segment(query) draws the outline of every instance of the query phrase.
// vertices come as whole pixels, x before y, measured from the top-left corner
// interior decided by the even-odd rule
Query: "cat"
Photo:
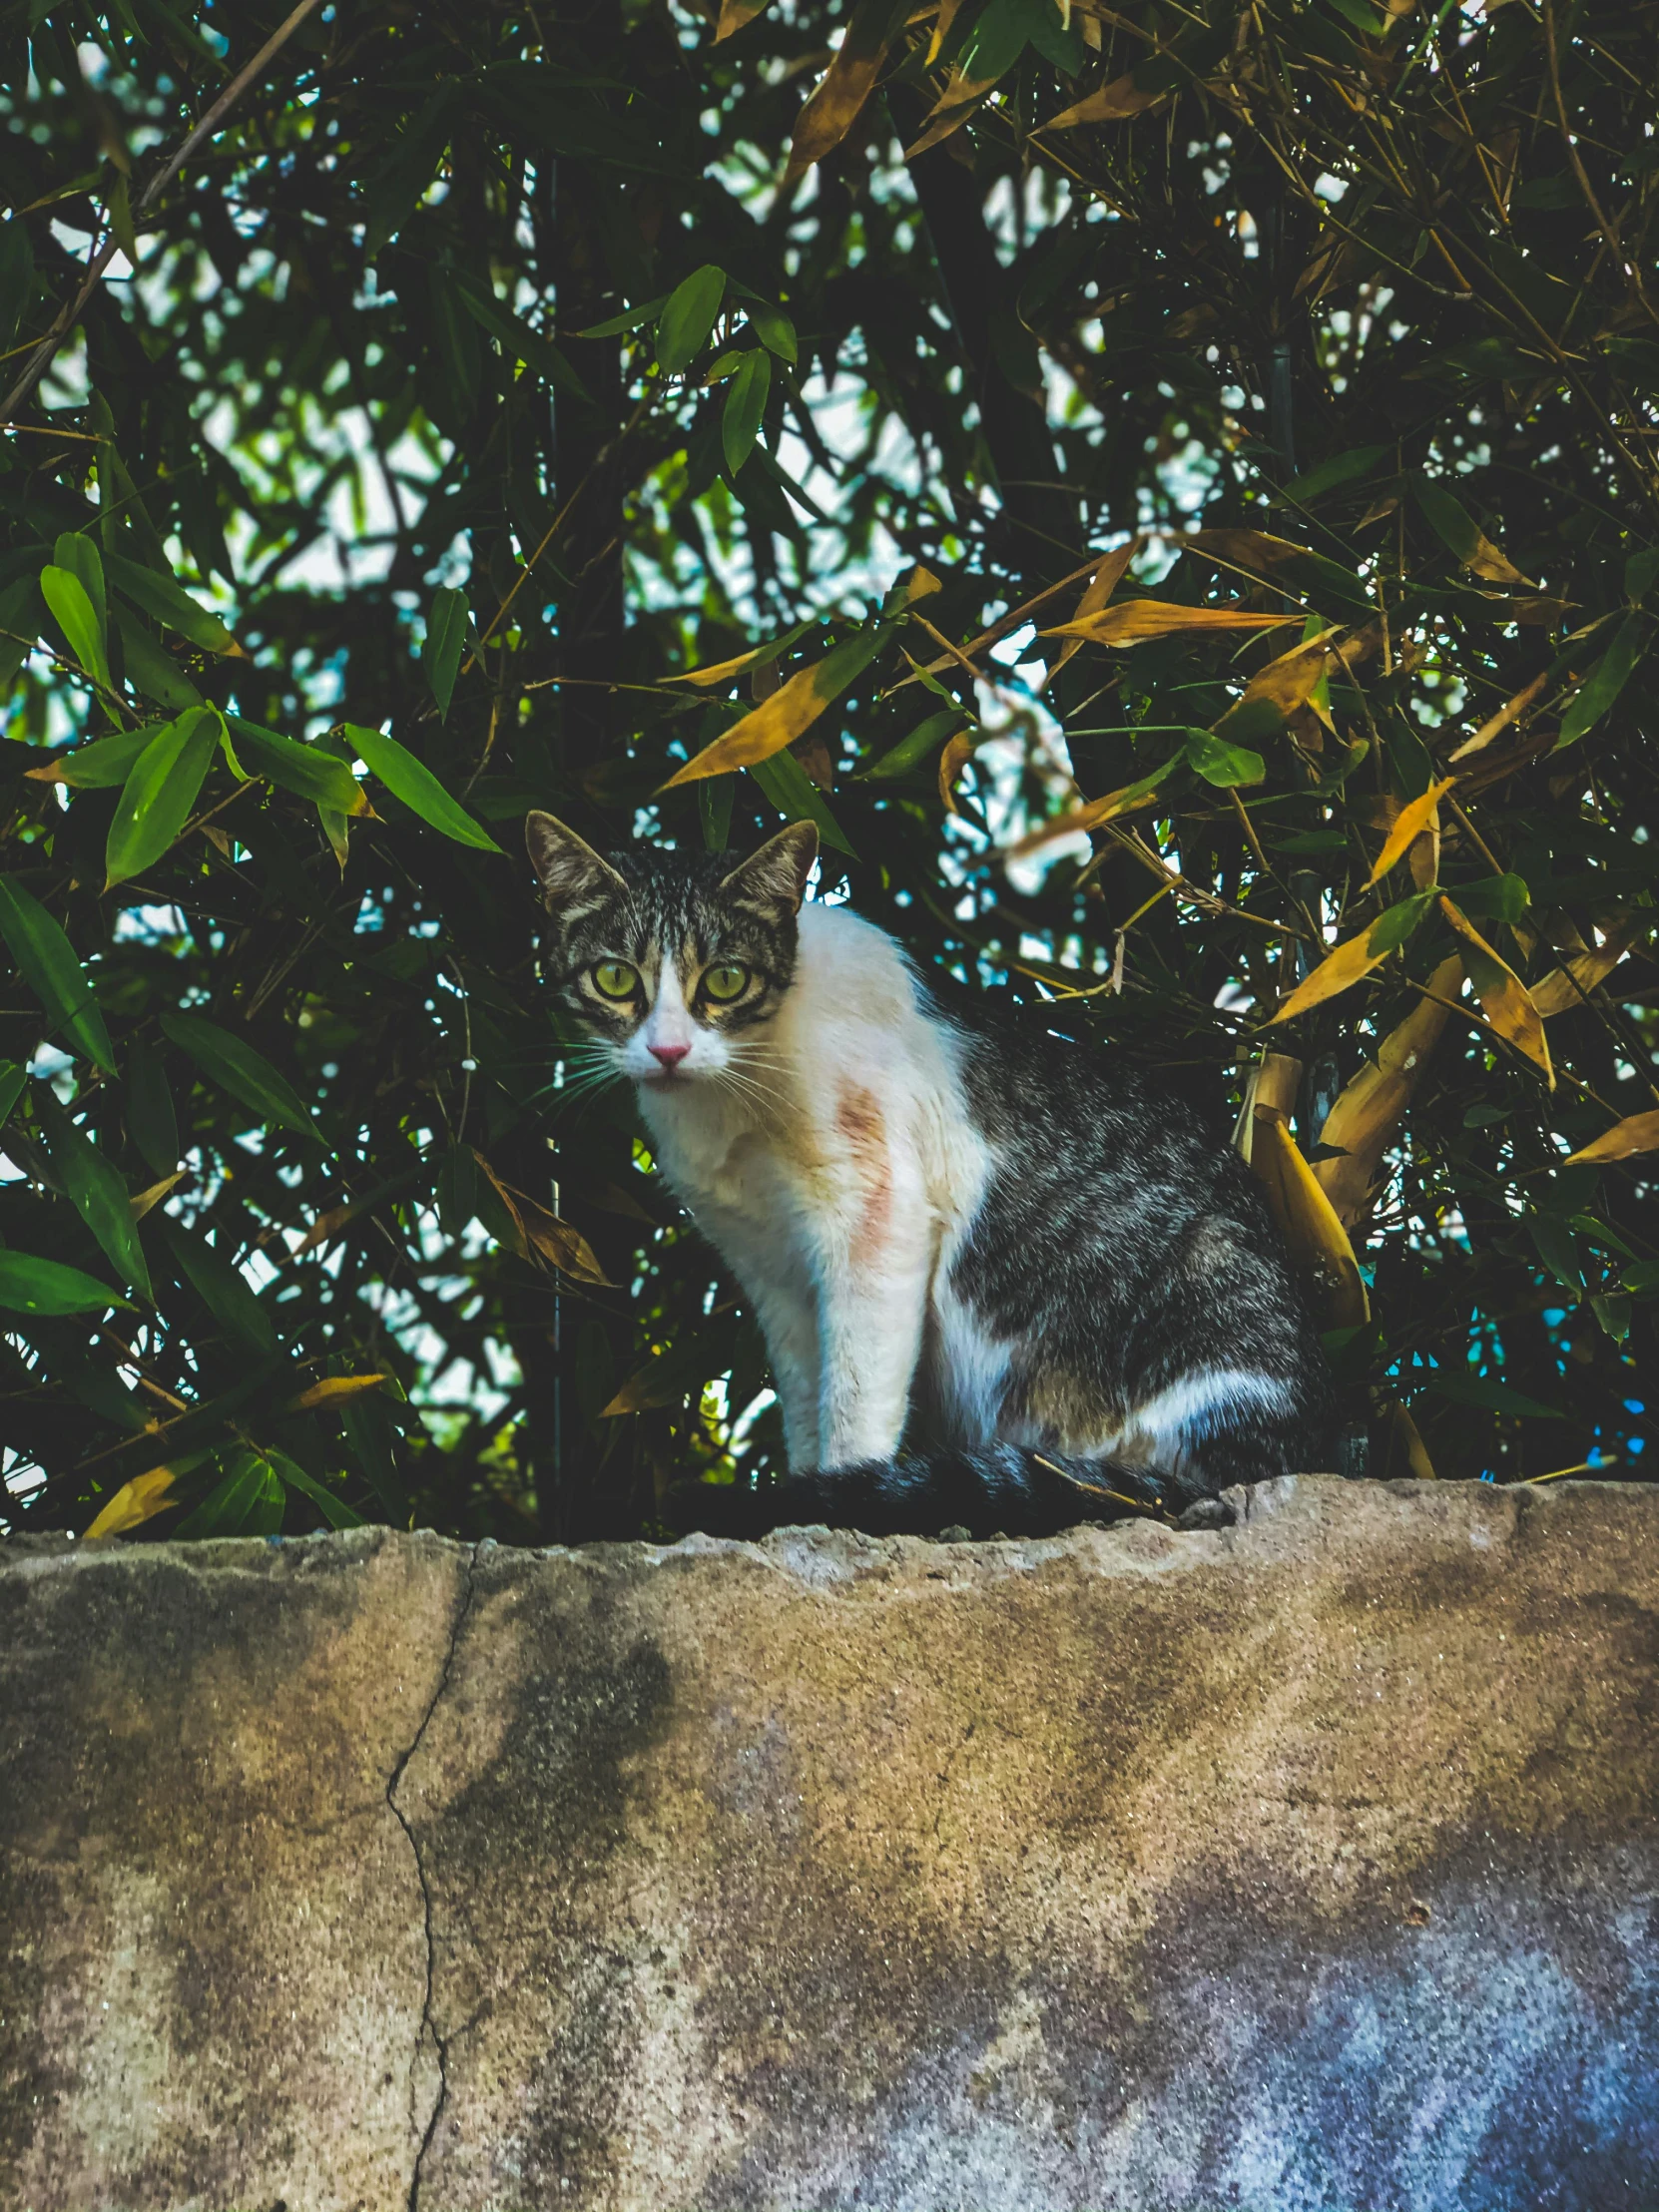
[[[824,1520],[881,1533],[1038,1533],[1136,1511],[1190,1516],[1225,1485],[1321,1464],[1331,1445],[1332,1392],[1316,1335],[1256,1180],[1237,1154],[1155,1078],[917,965],[895,939],[845,906],[804,900],[819,843],[811,823],[790,824],[747,858],[639,847],[602,856],[548,813],[529,813],[525,836],[547,909],[542,970],[558,1006],[587,1031],[600,1064],[633,1083],[656,1164],[733,1273],[765,1336],[782,1414],[790,1475],[773,1489],[694,1485],[697,1526],[729,1533]]]

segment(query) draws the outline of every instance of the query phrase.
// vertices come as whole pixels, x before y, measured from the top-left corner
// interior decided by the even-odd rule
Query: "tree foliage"
[[[0,438],[0,675],[8,690],[0,927],[12,964],[0,1030],[0,1392],[13,1523],[205,1534],[377,1519],[561,1540],[660,1527],[679,1476],[764,1478],[780,1447],[760,1341],[733,1288],[653,1175],[628,1096],[589,1086],[540,996],[522,812],[543,805],[600,844],[647,834],[723,847],[809,814],[825,833],[825,879],[915,950],[1228,1106],[1326,1300],[1331,1343],[1373,1470],[1528,1477],[1593,1460],[1640,1472],[1659,1281],[1651,995],[1659,395],[1653,7],[1520,1],[1385,12],[1366,0],[944,0],[936,13],[856,3],[397,8],[360,0],[304,10],[7,7],[0,290],[15,385]]]

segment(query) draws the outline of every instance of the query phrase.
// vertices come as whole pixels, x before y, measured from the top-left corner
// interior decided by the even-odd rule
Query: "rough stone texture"
[[[50,2212],[129,2207],[716,2212],[719,2207],[953,2212],[1643,2208],[1659,2205],[1659,1489],[1349,1483],[1305,1477],[1241,1493],[1237,1528],[1185,1535],[1146,1525],[972,1546],[787,1532],[758,1547],[704,1542],[532,1554],[369,1532],[279,1544],[19,1549],[0,1556],[0,2206]]]

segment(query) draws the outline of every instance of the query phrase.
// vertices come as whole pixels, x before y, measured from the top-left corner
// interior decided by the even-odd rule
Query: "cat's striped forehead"
[[[644,848],[606,854],[607,874],[582,885],[550,915],[566,966],[575,968],[608,952],[655,969],[668,957],[680,965],[702,965],[721,953],[771,966],[790,964],[796,932],[793,912],[763,911],[726,888],[737,862],[726,855],[689,855]]]

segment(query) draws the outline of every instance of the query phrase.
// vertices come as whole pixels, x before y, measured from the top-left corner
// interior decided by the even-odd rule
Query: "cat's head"
[[[601,855],[553,817],[537,810],[526,817],[526,841],[550,918],[544,938],[544,972],[559,1004],[601,1042],[618,1072],[661,1088],[721,1074],[743,1056],[745,1035],[775,1014],[794,975],[800,906],[818,850],[818,830],[808,822],[789,826],[746,859],[639,847]]]

